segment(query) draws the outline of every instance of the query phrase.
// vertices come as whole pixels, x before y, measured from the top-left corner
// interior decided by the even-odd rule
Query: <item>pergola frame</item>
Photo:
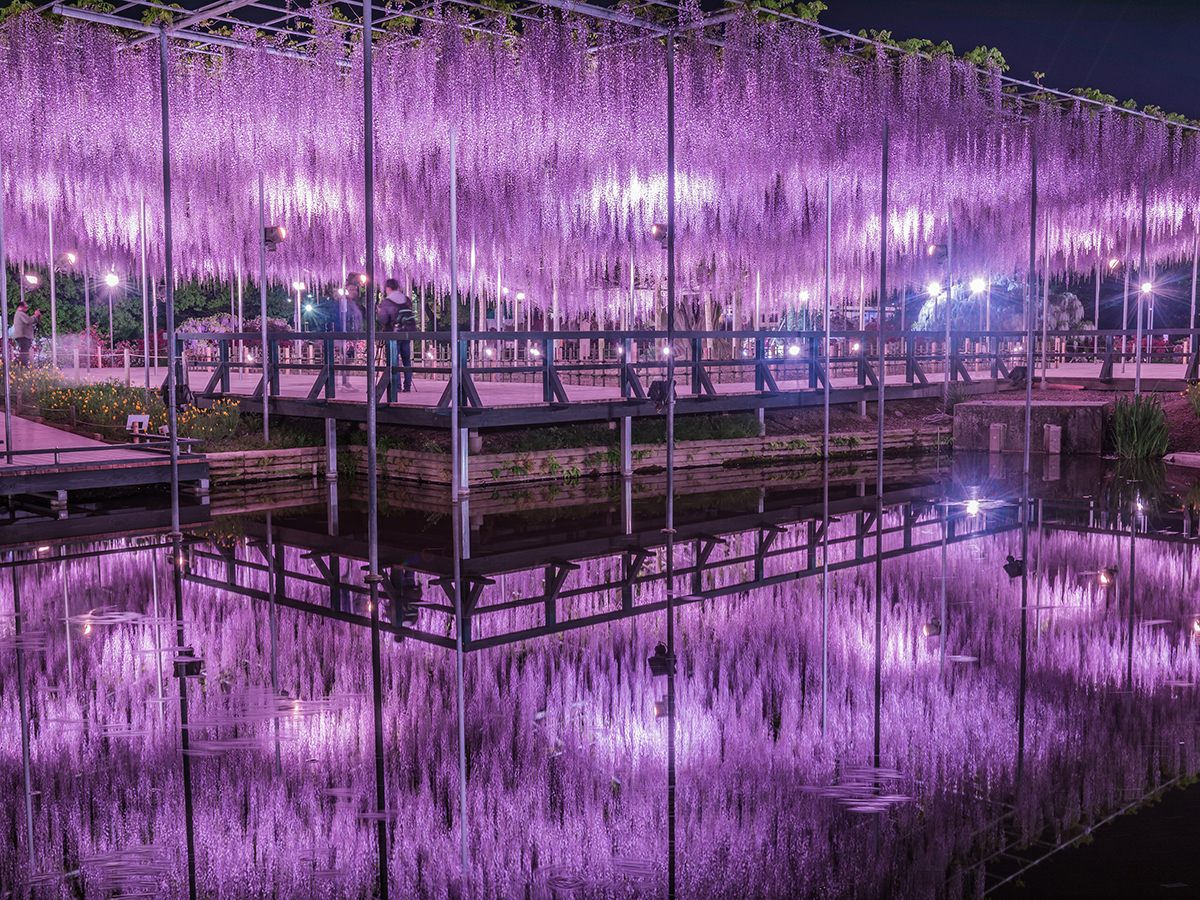
[[[493,25],[498,16],[531,23],[543,18],[547,9],[630,27],[655,40],[671,32],[703,31],[704,40],[716,46],[725,46],[721,26],[747,5],[744,0],[729,0],[731,8],[708,14],[698,22],[682,20],[680,5],[670,0],[640,0],[617,8],[576,0],[541,0],[524,4],[511,11],[501,11],[471,0],[450,0],[436,3],[425,0],[404,0],[400,3],[369,3],[374,39],[419,40],[419,30],[407,36],[388,30],[389,24],[408,18],[419,25],[438,21],[436,10],[454,10],[457,26],[476,34],[505,39],[513,35]],[[182,18],[166,26],[168,36],[187,45],[189,51],[207,56],[219,48],[248,48],[253,45],[235,36],[215,33],[215,29],[249,29],[278,43],[269,52],[301,58],[309,57],[313,48],[312,7],[294,7],[282,0],[219,0],[185,12]],[[152,41],[160,32],[159,24],[147,24],[142,20],[158,12],[178,16],[179,9],[153,0],[126,0],[107,13],[51,2],[35,8],[38,13],[59,15],[140,33],[129,40],[130,48]],[[1007,96],[1029,103],[1078,103],[1098,109],[1108,108],[1122,115],[1156,121],[1155,115],[1001,74],[999,79]],[[889,44],[810,21],[825,41],[848,42],[851,47],[873,47],[892,54],[907,53]],[[361,38],[362,13],[367,3],[336,3],[328,8],[345,17],[347,49]],[[782,11],[762,10],[781,21],[796,22],[806,21]],[[1200,131],[1200,127],[1184,122],[1172,122],[1173,126],[1190,132]],[[930,54],[917,52],[917,56],[930,59]]]

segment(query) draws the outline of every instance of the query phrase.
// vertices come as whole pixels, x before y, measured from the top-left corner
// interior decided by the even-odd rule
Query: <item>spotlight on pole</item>
[[[304,290],[306,286],[304,282],[298,281],[293,281],[292,286],[294,290],[300,291]]]
[[[1115,581],[1117,572],[1116,567],[1106,567],[1097,572],[1097,578],[1100,584],[1106,586],[1111,584]]]
[[[264,228],[264,243],[267,251],[271,252],[275,252],[278,245],[282,243],[286,238],[286,228],[282,226],[268,226]]]
[[[1153,290],[1153,284],[1150,282],[1144,282],[1141,287],[1141,292],[1144,294],[1150,294]]]
[[[518,301],[523,301],[526,299],[526,295],[522,292],[518,292],[514,298]]]
[[[31,273],[27,273],[23,276],[26,284],[30,286],[35,287],[40,284],[40,278],[35,274]]]
[[[104,279],[105,283],[109,288],[116,288],[120,282],[120,277],[114,272],[110,272],[105,275]]]
[[[1026,568],[1024,559],[1016,559],[1010,553],[1003,567],[1006,574],[1013,579],[1020,577],[1025,574]]]
[[[802,290],[799,295],[800,302],[807,303],[810,298],[810,293],[806,290]]]
[[[940,636],[942,629],[940,619],[936,616],[932,616],[925,624],[922,629],[922,633],[927,637],[931,637]]]
[[[800,355],[800,348],[798,344],[793,344],[789,346],[788,351],[789,356],[793,356],[794,357]]]
[[[667,226],[663,224],[654,224],[651,229],[651,236],[656,240],[665,245],[668,231]]]
[[[935,297],[939,296],[942,292],[942,288],[939,282],[934,281],[927,284],[927,292],[930,296]]]
[[[1107,264],[1110,271],[1115,270],[1121,265],[1121,261],[1119,259],[1114,257],[1109,260]]]
[[[55,261],[55,267],[60,270],[72,268],[77,263],[78,259],[77,254],[72,251],[66,251],[59,254]]]
[[[985,279],[977,277],[971,280],[969,287],[973,293],[982,293],[987,287],[987,283]]]
[[[927,245],[927,256],[933,259],[940,260],[944,260],[948,254],[947,245],[941,244],[931,244]]]
[[[976,499],[967,500],[966,507],[966,511],[968,515],[975,516],[980,512],[980,502]]]

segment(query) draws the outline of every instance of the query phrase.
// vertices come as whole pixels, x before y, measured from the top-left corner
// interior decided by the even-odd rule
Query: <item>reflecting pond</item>
[[[172,896],[229,897],[364,897],[379,894],[380,847],[391,897],[974,897],[990,892],[1057,847],[1200,768],[1195,738],[1200,634],[1193,486],[1186,475],[1156,465],[1125,471],[1103,461],[1035,460],[1027,489],[1018,457],[956,456],[954,462],[888,463],[880,492],[874,463],[822,470],[681,477],[671,530],[655,479],[478,492],[454,507],[435,491],[392,487],[381,508],[379,556],[385,579],[371,593],[362,488],[314,483],[213,497],[208,517],[175,544],[163,529],[8,544],[0,589],[0,890],[43,897]]]

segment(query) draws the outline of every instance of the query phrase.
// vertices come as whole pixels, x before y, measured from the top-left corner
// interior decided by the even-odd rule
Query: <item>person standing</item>
[[[18,303],[14,318],[12,333],[17,345],[16,361],[20,364],[30,366],[30,353],[35,335],[35,330],[41,320],[41,311],[37,310],[32,315],[28,314],[28,302],[23,300]]]
[[[403,333],[409,333],[416,330],[417,324],[416,315],[409,297],[404,294],[397,279],[388,279],[385,283],[385,300],[381,307],[381,319],[386,306],[390,330]],[[403,392],[409,392],[413,390],[412,353],[412,339],[406,339],[397,341],[402,365],[405,369]]]

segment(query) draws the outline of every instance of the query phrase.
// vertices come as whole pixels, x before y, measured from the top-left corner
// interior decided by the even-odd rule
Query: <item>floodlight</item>
[[[668,232],[667,226],[663,224],[654,224],[651,229],[651,236],[656,240],[663,243],[667,240]]]
[[[1027,570],[1024,559],[1017,559],[1009,554],[1003,568],[1006,573],[1009,577],[1014,579],[1023,576]]]
[[[936,259],[945,259],[948,254],[948,250],[947,245],[941,244],[929,244],[927,247],[927,256]]]
[[[1121,262],[1120,260],[1114,257],[1109,260],[1107,265],[1110,270],[1114,270],[1120,266]]]
[[[1153,284],[1150,282],[1144,282],[1141,289],[1143,294],[1150,294],[1153,290]]]
[[[526,299],[526,295],[522,292],[518,292],[515,296],[516,301],[522,301]]]
[[[31,273],[27,273],[23,276],[26,283],[31,286],[37,286],[40,282],[40,278],[35,274]]]
[[[55,261],[55,266],[60,269],[64,269],[74,266],[78,259],[77,254],[72,251],[66,251],[58,255]]]
[[[927,284],[927,292],[930,296],[937,297],[942,293],[942,288],[939,282],[934,281]]]
[[[312,312],[313,310],[313,306],[310,302],[309,304],[305,304],[304,308],[306,312]]]
[[[973,516],[978,514],[980,510],[980,502],[976,499],[967,500],[966,509],[967,514]]]
[[[673,704],[665,698],[654,702],[654,712],[655,718],[663,718],[673,713]]]
[[[810,298],[810,293],[806,290],[802,290],[799,295],[800,302],[808,302]]]
[[[298,281],[293,281],[292,286],[294,290],[300,291],[304,290],[306,286],[304,282]]]
[[[535,347],[531,346],[529,349],[530,355],[533,357],[540,357],[540,351]]]
[[[669,356],[671,353],[671,348],[669,347],[664,347],[662,352],[664,356]]]
[[[264,228],[263,239],[266,249],[271,252],[275,252],[278,244],[282,243],[286,238],[286,229],[282,226],[268,226]]]
[[[940,619],[936,616],[932,616],[922,629],[922,633],[927,637],[931,637],[940,636],[942,629]]]
[[[114,272],[108,272],[104,278],[105,284],[110,288],[115,288],[120,282],[120,277]]]
[[[788,349],[788,354],[794,357],[800,355],[800,347],[796,344],[791,344]]]
[[[1097,572],[1097,577],[1100,584],[1107,586],[1115,581],[1117,571],[1115,567],[1106,567]]]
[[[851,350],[856,351],[860,350],[860,344],[856,342],[851,345]]]
[[[987,282],[982,278],[976,278],[971,280],[969,287],[973,293],[981,293],[987,288]]]

